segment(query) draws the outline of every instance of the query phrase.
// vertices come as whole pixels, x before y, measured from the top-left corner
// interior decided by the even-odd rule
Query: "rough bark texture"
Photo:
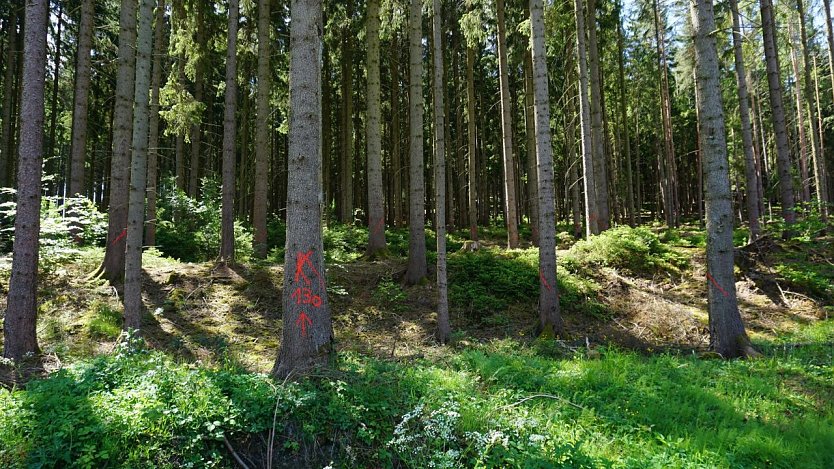
[[[422,74],[422,0],[410,0],[408,23],[409,33],[409,55],[410,59],[409,78],[410,177],[409,198],[409,248],[408,265],[404,281],[409,286],[420,282],[426,277],[427,271],[425,236],[425,194],[423,152],[423,113]]]
[[[791,88],[794,94],[794,110],[796,114],[796,124],[798,139],[798,152],[800,184],[800,198],[803,203],[811,202],[811,189],[809,173],[808,160],[807,126],[805,113],[803,112],[802,93],[800,82],[800,66],[797,54],[795,36],[792,25],[789,24],[788,32],[790,47],[790,56],[795,85]]]
[[[733,213],[726,142],[718,60],[715,39],[712,33],[716,30],[711,0],[694,0],[689,3],[695,40],[696,68],[696,91],[699,95],[699,125],[702,138],[706,198],[707,260],[709,319],[712,345],[716,351],[726,359],[753,354],[738,309],[733,268]]]
[[[141,290],[142,256],[142,244],[145,204],[146,178],[149,138],[149,95],[151,72],[151,60],[153,28],[152,29],[154,0],[141,0],[139,5],[138,28],[136,47],[134,110],[132,145],[133,150],[131,167],[125,272],[124,299],[124,330],[141,330],[143,309]]]
[[[475,52],[474,47],[470,46],[466,50],[467,60],[467,125],[468,144],[467,148],[468,162],[468,217],[470,232],[470,239],[477,243],[478,239],[478,228],[477,223],[478,219],[477,200],[477,164],[475,98],[474,75]]]
[[[148,246],[155,246],[156,224],[157,192],[159,153],[159,127],[160,89],[162,77],[162,58],[165,35],[165,0],[158,0],[155,19],[154,51],[152,60],[153,66],[151,80],[151,96],[149,120],[149,136],[147,172],[147,205],[144,244]]]
[[[767,75],[772,118],[776,144],[778,175],[782,208],[782,214],[786,224],[793,224],[795,220],[793,183],[791,173],[790,149],[788,140],[782,92],[779,61],[775,39],[775,25],[772,0],[760,0],[764,48],[766,60]]]
[[[125,269],[125,252],[127,227],[128,195],[132,129],[135,74],[136,16],[136,0],[123,0],[121,4],[117,78],[113,124],[113,136],[110,178],[109,215],[108,232],[102,273],[112,286],[123,283]]]
[[[563,335],[563,324],[559,309],[559,299],[556,276],[555,216],[552,147],[551,143],[547,61],[545,49],[543,4],[541,0],[530,0],[531,37],[534,85],[534,106],[537,156],[537,172],[539,192],[540,243],[539,250],[540,279],[539,300],[539,324],[537,328],[539,333],[554,336]]]
[[[501,118],[504,178],[504,194],[505,212],[508,237],[508,248],[513,249],[518,247],[518,225],[517,200],[515,174],[515,165],[513,151],[513,135],[511,98],[509,88],[509,78],[504,10],[504,0],[497,0],[497,33],[499,68],[499,76],[501,101]]]
[[[88,101],[91,78],[91,52],[94,16],[95,6],[93,0],[83,0],[81,6],[77,51],[72,128],[71,149],[71,159],[69,195],[73,197],[84,192],[84,184],[88,113]]]
[[[748,220],[750,232],[750,242],[755,240],[760,236],[758,190],[754,155],[753,136],[749,108],[749,101],[747,89],[745,67],[743,58],[741,34],[737,0],[729,0],[733,25],[733,41],[737,84],[739,103],[739,111],[741,123],[743,149],[745,157],[745,171]]]
[[[353,48],[351,42],[355,40],[348,25],[343,32],[342,67],[342,96],[343,100],[342,113],[341,157],[340,216],[340,220],[344,223],[352,224],[354,217],[354,183],[353,176],[354,170],[353,157],[354,140],[353,113]],[[350,17],[350,4],[352,0],[348,0],[347,6],[348,16]]]
[[[629,225],[636,226],[637,222],[637,217],[635,204],[632,167],[631,148],[630,143],[627,110],[628,93],[626,89],[625,74],[625,61],[623,24],[621,16],[622,4],[618,3],[617,10],[618,14],[617,35],[618,59],[618,73],[620,92],[620,112],[622,136],[621,151],[625,158],[624,162],[626,177],[626,208],[628,215]]]
[[[9,27],[8,36],[8,43],[6,51],[6,68],[4,73],[2,129],[2,140],[0,144],[0,186],[5,187],[10,186],[11,178],[10,163],[14,149],[13,140],[13,102],[15,94],[14,83],[16,74],[19,44],[17,22],[18,24],[19,7],[12,6],[8,23]]]
[[[590,120],[591,152],[593,163],[594,181],[594,192],[596,199],[596,207],[597,223],[599,231],[606,231],[610,226],[610,213],[608,187],[608,175],[605,148],[606,138],[603,121],[604,115],[602,105],[603,98],[602,93],[600,69],[598,56],[599,54],[596,31],[596,0],[589,0],[587,7],[588,20],[587,24],[588,40],[588,71],[590,79]]]
[[[333,353],[333,333],[326,288],[321,219],[322,188],[318,175],[321,170],[322,145],[321,122],[321,59],[322,9],[320,0],[292,0],[291,6],[290,111],[289,132],[287,226],[283,297],[283,325],[281,348],[272,373],[281,378],[327,362]]]
[[[236,127],[237,93],[237,38],[239,7],[239,0],[229,0],[229,9],[227,47],[225,87],[224,129],[223,142],[221,232],[221,240],[219,258],[220,262],[228,264],[234,263],[234,215]]]
[[[594,167],[594,158],[592,152],[591,123],[590,111],[587,55],[585,43],[585,28],[584,5],[582,0],[575,0],[575,16],[577,35],[577,52],[579,72],[579,97],[582,159],[583,171],[585,206],[586,236],[599,234],[599,215],[597,207],[596,189]]]
[[[258,5],[258,78],[257,113],[255,147],[254,199],[253,203],[254,255],[258,258],[265,258],[267,254],[267,215],[268,203],[267,198],[268,186],[270,149],[269,144],[270,121],[271,123],[269,100],[271,88],[270,49],[270,0],[259,0]]]
[[[392,162],[393,198],[391,202],[393,205],[393,221],[396,227],[404,226],[403,214],[402,191],[402,156],[400,140],[400,112],[393,111],[391,114],[391,158]],[[400,89],[399,66],[400,49],[399,48],[399,35],[395,33],[391,40],[390,58],[389,58],[391,77],[390,87],[391,91],[390,97],[391,101],[390,109],[395,110],[400,109]]]
[[[45,165],[45,170],[47,174],[58,174],[57,178],[47,183],[47,194],[55,196],[59,195],[63,184],[61,172],[59,168],[63,169],[63,155],[56,155],[56,135],[59,111],[58,106],[62,58],[61,52],[62,46],[62,27],[64,22],[63,15],[64,4],[59,4],[56,32],[54,36],[55,46],[55,51],[53,59],[53,80],[50,110],[50,121],[48,145],[44,158],[46,160]]]
[[[36,334],[38,269],[41,190],[41,167],[43,155],[43,133],[45,116],[44,103],[44,86],[46,62],[46,47],[48,0],[27,0],[25,7],[24,49],[19,157],[17,183],[18,189],[12,267],[4,324],[4,358],[20,360],[31,354],[39,354]]]
[[[661,22],[662,14],[659,8],[658,1],[654,0],[653,6],[654,12],[655,36],[658,59],[658,68],[660,79],[659,87],[661,119],[663,126],[663,160],[659,161],[660,174],[664,209],[664,217],[668,226],[677,226],[679,219],[679,205],[677,195],[676,171],[671,114],[671,102],[669,88],[665,38],[665,20]]]
[[[446,146],[445,141],[446,135],[444,97],[443,61],[441,11],[441,0],[433,0],[432,16],[433,50],[433,78],[434,150],[435,200],[436,204],[435,227],[437,243],[436,277],[438,290],[437,317],[438,330],[437,335],[438,341],[444,344],[449,342],[451,338],[451,331],[449,318],[446,252],[446,228],[445,217],[446,187]]]
[[[369,242],[366,253],[368,257],[373,258],[385,252],[386,248],[384,202],[382,174],[380,98],[379,5],[379,0],[369,0],[367,11],[367,126],[368,210]]]
[[[535,129],[533,79],[532,74],[532,57],[530,52],[526,52],[524,61],[525,91],[525,129],[527,141],[527,163],[528,185],[528,194],[532,244],[538,247],[539,232],[538,211],[538,181],[536,167]]]

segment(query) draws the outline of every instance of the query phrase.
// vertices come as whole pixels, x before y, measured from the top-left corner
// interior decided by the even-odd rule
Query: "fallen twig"
[[[224,434],[223,439],[225,445],[232,455],[233,457],[240,466],[245,469],[249,469],[249,467],[242,459],[235,450],[225,435]]]

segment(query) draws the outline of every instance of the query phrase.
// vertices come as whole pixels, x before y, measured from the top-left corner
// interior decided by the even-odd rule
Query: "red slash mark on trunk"
[[[546,287],[548,291],[552,290],[552,288],[547,281],[542,270],[540,268],[540,279],[542,284]]]
[[[707,272],[706,275],[707,277],[713,284],[725,297],[729,297],[729,296],[728,292],[723,289],[709,272]]]
[[[124,228],[121,233],[113,240],[112,245],[114,245],[127,236],[127,228]]]
[[[302,331],[302,335],[307,338],[307,327],[312,325],[312,321],[306,313],[302,311],[295,322],[297,326],[300,326]]]
[[[373,225],[372,229],[375,233],[379,234],[384,228],[384,217],[381,217],[378,221],[378,222]]]
[[[305,265],[308,265],[314,274],[318,277],[321,287],[324,288],[324,283],[319,273],[313,264],[311,258],[313,251],[311,250],[305,253],[299,252],[297,254],[295,273],[295,281],[298,282],[301,277],[307,285],[311,285],[311,281],[304,272]]]

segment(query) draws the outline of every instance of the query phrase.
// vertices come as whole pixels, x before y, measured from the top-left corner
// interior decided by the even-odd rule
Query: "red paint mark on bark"
[[[379,221],[372,226],[372,230],[377,234],[378,234],[384,230],[385,223],[384,222],[384,217],[382,217],[378,220]]]
[[[706,275],[707,277],[713,284],[725,297],[729,297],[729,296],[728,292],[723,289],[709,272],[707,272]]]
[[[302,311],[295,322],[297,326],[301,326],[302,334],[305,338],[307,335],[307,327],[312,325],[312,321],[308,315],[303,311]]]
[[[542,285],[546,287],[549,292],[550,290],[551,292],[552,288],[547,281],[542,270],[540,268],[540,278]]]
[[[112,245],[114,245],[121,240],[126,237],[127,233],[127,228],[124,228],[120,234],[113,240]]]
[[[315,267],[311,259],[313,252],[311,249],[305,253],[299,252],[297,254],[295,273],[294,279],[297,283],[301,277],[307,285],[311,285],[311,281],[304,272],[305,265],[308,265],[312,271],[317,277],[322,288],[324,288],[324,282],[320,274]]]
[[[317,308],[321,306],[322,300],[319,295],[313,295],[311,289],[298,287],[291,295],[291,298],[298,304],[312,305]]]

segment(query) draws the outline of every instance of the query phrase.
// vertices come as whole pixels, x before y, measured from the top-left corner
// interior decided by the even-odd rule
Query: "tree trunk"
[[[162,61],[165,33],[165,0],[158,0],[156,12],[152,76],[151,77],[151,97],[149,121],[150,130],[149,136],[147,172],[147,209],[144,240],[144,244],[148,246],[155,246],[157,202],[157,189],[159,154],[159,127],[160,89],[162,77]]]
[[[254,235],[253,244],[255,258],[264,259],[267,255],[267,204],[268,181],[269,174],[268,170],[270,149],[268,143],[271,119],[269,102],[271,87],[270,50],[270,0],[259,0],[258,5],[258,75],[257,80],[258,86],[254,185],[253,221]]]
[[[94,15],[95,6],[93,0],[83,0],[81,4],[80,21],[78,35],[74,100],[71,146],[71,161],[69,195],[75,197],[84,193],[84,186],[88,114],[88,102],[91,78],[91,55]]]
[[[678,211],[674,147],[673,140],[673,132],[671,118],[671,104],[669,92],[668,71],[665,43],[665,21],[661,23],[661,14],[657,0],[654,0],[653,6],[654,10],[655,35],[658,58],[658,67],[660,78],[661,117],[663,128],[663,160],[659,163],[661,178],[665,220],[668,226],[677,226],[679,217]]]
[[[445,140],[446,136],[444,94],[443,59],[442,38],[443,33],[441,19],[441,0],[433,0],[432,14],[433,34],[433,91],[434,105],[433,109],[434,119],[434,158],[436,218],[435,227],[437,246],[436,272],[437,276],[438,297],[437,312],[437,338],[440,343],[445,344],[449,342],[451,338],[448,304],[447,281],[445,212],[446,187],[446,169]]]
[[[325,363],[333,356],[333,332],[326,288],[321,216],[322,187],[318,175],[321,169],[321,60],[322,8],[320,0],[292,0],[290,31],[291,48],[290,59],[290,79],[289,163],[286,247],[283,296],[283,326],[281,347],[273,371],[274,376],[285,378],[292,373]]]
[[[234,216],[236,127],[237,91],[237,39],[239,4],[239,0],[229,0],[229,9],[226,66],[224,125],[223,146],[222,179],[221,242],[219,257],[220,262],[226,264],[234,263],[235,252],[234,245]]]
[[[828,212],[827,201],[827,186],[822,162],[824,158],[820,136],[815,129],[814,122],[817,114],[812,77],[811,59],[806,28],[806,19],[804,5],[802,0],[796,0],[798,13],[800,21],[800,35],[804,66],[804,93],[808,116],[812,147],[812,156],[817,203],[820,210],[822,220],[827,221]]]
[[[751,242],[756,240],[760,235],[758,190],[755,166],[753,138],[750,116],[745,67],[743,58],[741,33],[737,0],[730,0],[730,4],[733,26],[733,40],[736,77],[738,92],[743,147],[745,158],[745,174],[747,194],[747,208]]]
[[[498,24],[497,33],[501,104],[501,121],[503,152],[504,182],[506,222],[508,237],[508,248],[513,249],[518,247],[518,225],[517,202],[515,175],[515,167],[513,151],[513,131],[511,115],[512,111],[509,84],[507,50],[504,11],[504,0],[497,0],[497,20]]]
[[[467,148],[468,158],[468,214],[470,233],[470,239],[477,244],[478,241],[478,231],[477,188],[478,184],[477,169],[476,127],[474,74],[475,50],[472,45],[468,45],[466,52],[467,58],[467,126],[468,144]]]
[[[64,177],[65,171],[63,171],[63,155],[59,154],[56,155],[56,135],[58,120],[58,101],[60,85],[61,52],[62,42],[63,11],[64,5],[60,2],[57,18],[56,32],[54,37],[55,49],[53,68],[53,82],[50,111],[50,122],[48,146],[45,155],[45,169],[48,174],[53,174],[57,176],[53,181],[47,183],[47,194],[56,196],[60,193],[60,189],[62,184],[61,178]],[[2,56],[2,52],[0,52],[0,59]]]
[[[346,27],[343,32],[342,81],[342,96],[343,100],[342,115],[341,164],[340,218],[343,223],[349,224],[353,222],[354,213],[353,158],[354,131],[353,124],[353,56],[352,41],[356,39],[351,34],[350,28]],[[350,9],[348,2],[348,13]]]
[[[408,285],[413,285],[422,281],[427,275],[425,236],[425,195],[423,149],[423,117],[422,70],[422,0],[410,0],[408,23],[409,31],[409,47],[410,65],[409,72],[410,158],[409,225],[409,248],[408,265],[404,281]]]
[[[632,227],[636,226],[635,204],[633,180],[631,150],[627,113],[627,100],[628,94],[626,89],[625,74],[625,55],[623,41],[624,36],[621,15],[622,3],[618,1],[617,8],[617,34],[619,85],[620,91],[620,106],[621,122],[620,126],[622,133],[621,149],[625,157],[624,163],[626,167],[626,200],[629,223]]]
[[[532,68],[532,58],[529,51],[525,53],[524,60],[525,100],[525,130],[527,141],[527,163],[528,183],[529,191],[528,195],[532,242],[533,246],[538,246],[539,242],[538,197],[538,182],[536,166],[535,132],[534,99]]]
[[[801,201],[805,203],[810,202],[811,196],[811,192],[808,162],[808,148],[806,132],[807,129],[806,118],[803,108],[802,97],[802,93],[800,81],[800,67],[797,55],[795,40],[795,36],[792,25],[789,23],[788,33],[790,45],[790,56],[794,80],[793,87],[797,128],[799,151],[800,183],[800,193]]]
[[[539,259],[540,273],[538,335],[559,336],[563,334],[563,324],[559,309],[559,299],[556,274],[554,185],[550,122],[547,61],[545,50],[544,23],[543,5],[541,0],[530,0],[530,9],[532,57],[534,84],[534,105],[536,140],[540,233]]]
[[[775,36],[775,25],[772,0],[760,0],[764,48],[766,60],[767,75],[774,131],[775,135],[780,192],[783,218],[788,225],[794,224],[795,220],[793,183],[791,173],[790,149],[788,140],[783,101],[778,53]]]
[[[367,12],[367,140],[368,215],[369,241],[366,254],[369,258],[374,258],[384,253],[386,249],[382,172],[381,138],[380,133],[380,78],[379,27],[380,23],[379,14],[379,0],[369,0]],[[397,113],[397,108],[391,110]]]
[[[606,231],[610,226],[610,215],[607,165],[605,147],[606,136],[603,121],[604,115],[602,105],[603,100],[599,59],[599,51],[596,32],[596,0],[589,0],[587,7],[588,20],[587,24],[588,40],[588,61],[590,81],[590,108],[591,136],[592,142],[591,149],[593,162],[596,206],[598,218],[597,223],[599,231]]]
[[[133,153],[131,167],[124,293],[124,330],[140,330],[142,325],[143,307],[141,291],[142,256],[142,242],[145,206],[146,174],[148,154],[149,112],[149,95],[151,71],[153,0],[141,0],[139,4],[138,31],[136,42],[136,69],[132,142]]]
[[[599,234],[599,213],[597,209],[597,202],[594,164],[593,145],[591,134],[591,120],[589,96],[589,83],[586,46],[585,48],[585,26],[584,5],[582,0],[575,0],[575,16],[577,35],[577,53],[579,69],[579,96],[581,139],[581,146],[583,169],[583,175],[585,191],[585,205],[586,237]]]
[[[724,359],[756,354],[751,346],[738,310],[734,275],[733,246],[733,215],[723,111],[718,60],[715,38],[712,33],[716,30],[711,0],[695,0],[689,3],[694,32],[696,63],[696,91],[699,95],[700,118],[699,125],[704,146],[703,157],[705,178],[707,246],[707,271],[709,318],[712,346]]]
[[[12,110],[15,93],[14,82],[17,74],[19,41],[18,40],[18,26],[19,6],[12,6],[8,24],[8,39],[6,65],[4,76],[2,130],[2,142],[0,142],[0,186],[8,188],[11,184],[11,163],[14,146],[13,141],[13,125],[14,115]]]
[[[199,121],[191,126],[191,148],[188,193],[191,198],[195,199],[199,196],[200,190],[200,169],[202,145],[202,133],[201,128],[203,117],[203,112],[199,112],[197,117]],[[205,99],[204,94],[204,59],[202,56],[203,48],[205,44],[204,22],[204,14],[203,9],[198,5],[196,8],[197,22],[196,29],[196,41],[201,53],[198,57],[194,65],[195,69],[194,74],[194,98],[197,103],[202,104]]]
[[[391,148],[393,191],[393,221],[396,227],[400,227],[403,225],[402,194],[402,157],[400,143],[400,93],[399,70],[399,37],[395,32],[392,38],[390,52],[391,86]]]
[[[12,267],[4,323],[4,358],[22,361],[27,355],[39,353],[36,334],[40,215],[41,193],[41,169],[43,153],[43,133],[45,116],[44,101],[44,89],[46,62],[46,47],[48,0],[27,0],[25,8],[24,50],[20,138],[17,186],[17,208],[15,220]]]
[[[115,95],[115,107],[113,121],[113,136],[110,179],[109,216],[108,231],[103,264],[103,275],[114,286],[123,283],[125,270],[125,240],[127,233],[128,209],[128,195],[134,97],[135,71],[136,19],[136,0],[123,0],[121,4],[118,61],[118,68]]]

